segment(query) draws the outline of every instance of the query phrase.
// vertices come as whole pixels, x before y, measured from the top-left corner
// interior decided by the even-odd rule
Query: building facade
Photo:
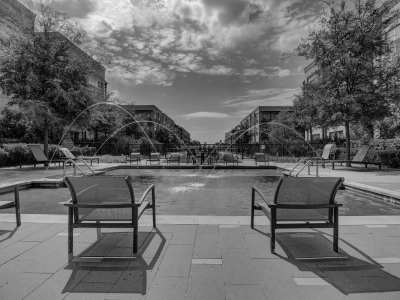
[[[189,144],[191,140],[190,133],[182,127],[176,124],[173,119],[163,112],[155,105],[121,105],[132,114],[139,123],[141,128],[143,128],[150,137],[153,138],[155,137],[156,133],[159,129],[165,129],[176,135],[176,136],[181,142],[185,144]],[[145,122],[139,122],[144,120]]]
[[[87,69],[87,91],[94,102],[102,102],[106,100],[107,94],[107,88],[108,84],[105,77],[106,70],[104,66],[75,44],[62,34],[58,32],[51,32],[51,38],[57,41],[68,44],[68,55],[73,59],[84,65]],[[40,35],[44,33],[39,32],[34,34]]]
[[[268,123],[273,122],[281,112],[293,112],[293,106],[259,106],[243,119],[231,130],[225,134],[225,143],[230,144],[234,144],[240,139],[244,136],[248,136],[247,137],[246,143],[253,144],[260,144],[267,143],[267,138],[263,133],[268,130]]]

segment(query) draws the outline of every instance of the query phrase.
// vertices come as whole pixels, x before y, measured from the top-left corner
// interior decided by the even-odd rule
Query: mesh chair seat
[[[80,221],[131,221],[132,219],[132,210],[128,208],[96,208],[98,209],[94,209],[86,215],[80,217]]]

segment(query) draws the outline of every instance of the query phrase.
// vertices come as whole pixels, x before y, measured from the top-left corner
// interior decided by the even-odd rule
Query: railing
[[[304,160],[299,160],[293,168],[289,171],[288,175],[291,176],[298,177],[302,171],[306,168],[307,168],[307,171],[308,175],[311,175],[311,166],[315,165],[314,164],[314,162],[313,160],[309,160],[303,161]],[[316,177],[319,177],[319,164],[317,160],[315,166],[316,168]],[[301,167],[296,173],[294,176],[293,174],[296,170],[302,163],[303,163],[304,163]]]
[[[89,172],[90,173],[87,173],[78,165],[76,160],[68,159],[64,162],[63,171],[63,177],[67,176],[66,175],[66,164],[69,163],[73,166],[73,176],[77,176],[77,170],[79,170],[80,171],[82,175],[86,176],[87,175],[94,175],[95,173],[95,172],[84,159],[78,161],[83,162],[84,166],[85,165]]]

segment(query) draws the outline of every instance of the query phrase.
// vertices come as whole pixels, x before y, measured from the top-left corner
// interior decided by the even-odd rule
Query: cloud
[[[299,94],[300,90],[299,88],[267,88],[269,89],[253,90],[249,90],[245,95],[233,98],[224,102],[224,106],[241,110],[245,110],[247,108],[253,108],[258,106],[269,105],[280,105],[284,106],[288,105],[292,105],[295,95]]]
[[[88,32],[88,40],[81,46],[110,69],[109,75],[128,81],[135,85],[149,84],[165,86],[172,85],[178,73],[190,73],[217,76],[237,76],[246,82],[253,77],[285,77],[293,75],[298,66],[293,69],[278,62],[281,52],[293,51],[300,39],[313,26],[320,12],[319,5],[310,0],[172,0],[168,1],[158,0],[37,0],[22,0],[31,3],[43,1],[67,13]],[[268,67],[275,64],[279,66]]]
[[[182,116],[183,118],[188,119],[218,119],[229,118],[230,116],[229,114],[216,112],[194,112],[196,113],[191,113],[183,115]]]

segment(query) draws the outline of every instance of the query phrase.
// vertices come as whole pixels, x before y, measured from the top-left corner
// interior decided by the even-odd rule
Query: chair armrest
[[[268,207],[275,206],[275,204],[267,200],[266,198],[260,190],[254,186],[252,188],[252,192],[253,192],[257,193],[260,197],[268,206]]]
[[[73,203],[70,201],[66,201],[68,202],[64,202],[60,203],[63,204],[65,206],[75,208],[130,208],[136,206],[138,206],[138,204],[132,203],[126,203],[128,202],[123,203],[119,203],[115,202],[116,203],[109,202],[111,203],[93,204],[81,204]]]
[[[139,202],[139,205],[143,202],[149,193],[149,192],[154,190],[155,188],[154,184],[150,185],[142,195],[142,196]]]
[[[335,203],[333,204],[274,204],[270,206],[275,206],[276,208],[287,209],[317,209],[330,208],[334,208],[343,206],[343,204]]]

